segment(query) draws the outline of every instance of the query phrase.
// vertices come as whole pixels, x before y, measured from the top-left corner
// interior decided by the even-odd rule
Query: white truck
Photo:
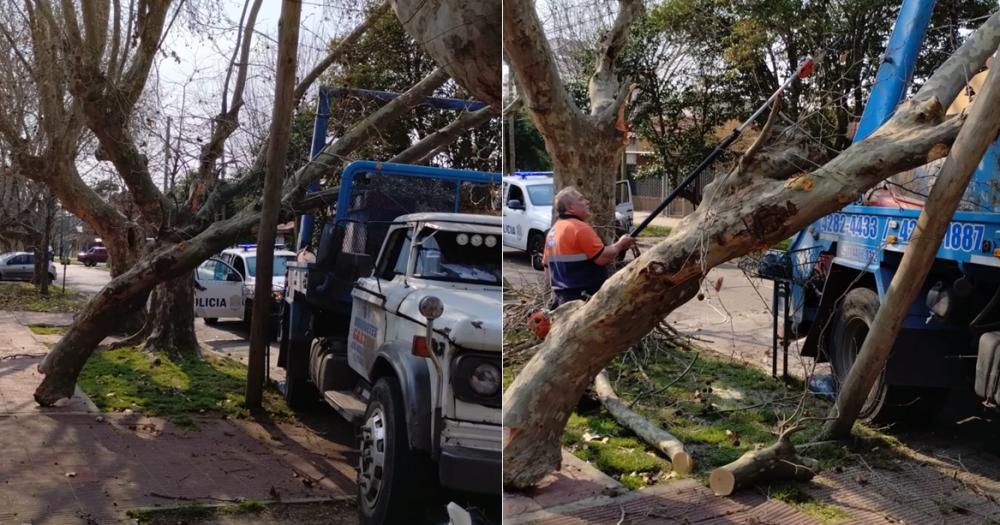
[[[544,246],[546,232],[551,227],[554,186],[552,172],[518,172],[513,175],[503,177],[502,187],[503,217],[503,245],[527,252],[533,256],[541,253]],[[631,188],[628,181],[616,182],[615,190],[616,208],[615,213],[616,231],[619,235],[629,232],[633,224],[634,211]]]
[[[242,244],[235,247],[223,250],[220,254],[205,261],[195,270],[195,315],[204,319],[206,324],[213,325],[221,318],[239,318],[249,325],[255,291],[256,267],[256,244]],[[285,286],[286,264],[295,259],[296,253],[283,249],[283,245],[277,245],[274,250],[272,293],[264,299],[272,304],[271,313],[272,317],[271,332],[276,336]]]
[[[449,489],[499,495],[501,488],[501,217],[468,212],[490,203],[500,176],[476,172],[359,161],[351,164],[341,176],[340,195],[334,217],[324,227],[315,263],[289,263],[278,365],[286,368],[285,398],[293,407],[321,397],[346,419],[360,426],[358,485],[359,515],[363,524],[407,523],[429,489],[439,484]]]

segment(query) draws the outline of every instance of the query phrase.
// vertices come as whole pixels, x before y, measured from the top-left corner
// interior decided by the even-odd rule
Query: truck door
[[[194,308],[196,317],[215,318],[238,318],[242,316],[243,306],[243,278],[229,265],[218,259],[209,259],[203,263],[196,269],[195,278],[195,301]]]
[[[624,180],[616,182],[616,215],[619,217],[626,229],[631,229],[634,221],[634,206],[632,200],[631,187],[628,180]]]
[[[506,194],[503,210],[503,232],[504,244],[522,250],[526,250],[526,241],[525,232],[527,228],[527,214],[526,210],[527,204],[526,197],[521,187],[514,184],[509,184]]]

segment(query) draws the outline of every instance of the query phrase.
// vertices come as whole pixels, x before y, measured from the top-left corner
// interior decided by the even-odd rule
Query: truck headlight
[[[501,382],[501,375],[499,369],[494,365],[490,363],[481,363],[473,371],[469,379],[470,388],[480,396],[491,396],[495,394],[499,391]]]
[[[464,351],[455,358],[451,365],[451,384],[456,398],[465,402],[478,404],[493,408],[499,408],[501,404],[501,397],[502,379],[500,357],[494,352]]]

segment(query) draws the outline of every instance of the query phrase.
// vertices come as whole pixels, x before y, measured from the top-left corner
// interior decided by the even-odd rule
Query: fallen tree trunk
[[[820,439],[841,439],[848,436],[876,380],[883,370],[903,323],[935,260],[943,238],[973,173],[1000,129],[1000,78],[995,68],[990,70],[984,88],[973,101],[967,123],[963,126],[919,216],[916,227],[889,287],[883,303],[879,308],[857,357],[844,382]]]
[[[789,438],[795,428],[782,434],[776,443],[766,448],[748,452],[733,462],[713,470],[709,477],[709,484],[715,495],[728,496],[738,489],[765,482],[786,480],[805,481],[812,479],[818,469],[818,462],[810,458],[800,458]]]
[[[34,394],[36,402],[43,406],[50,406],[60,399],[71,397],[80,371],[97,345],[126,313],[140,308],[151,289],[160,282],[181,276],[238,238],[260,220],[260,198],[226,221],[212,223],[206,228],[191,232],[192,239],[167,245],[148,253],[127,271],[107,284],[76,317],[67,332],[39,365],[39,371],[46,375]],[[282,216],[289,217],[297,208],[305,186],[326,174],[329,170],[340,166],[340,160],[365,143],[367,139],[394,122],[448,79],[443,70],[435,70],[418,84],[371,115],[342,138],[328,146],[314,160],[286,179],[282,189]]]
[[[675,437],[632,410],[618,397],[608,379],[606,372],[602,371],[594,380],[594,390],[602,404],[617,421],[662,453],[671,461],[672,469],[680,474],[690,473],[693,467],[693,462],[691,457],[684,449],[683,443]]]
[[[666,315],[695,296],[706,271],[728,260],[768,246],[802,230],[816,220],[857,199],[861,193],[892,174],[922,165],[946,155],[964,121],[964,116],[945,119],[944,109],[964,85],[964,72],[979,69],[1000,42],[1000,14],[995,14],[929,79],[913,98],[899,107],[891,120],[865,140],[854,144],[831,161],[806,174],[780,162],[782,158],[812,159],[810,152],[781,146],[764,149],[749,167],[738,166],[708,189],[701,206],[675,229],[671,235],[617,273],[587,303],[570,303],[560,308],[573,309],[553,322],[553,329],[504,394],[504,485],[517,488],[531,486],[560,465],[560,440],[570,413],[592,378],[612,360],[659,324]],[[773,178],[782,171],[791,177],[786,180]]]

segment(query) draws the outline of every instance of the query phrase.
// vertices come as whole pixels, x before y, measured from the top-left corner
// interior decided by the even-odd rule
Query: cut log
[[[818,468],[818,462],[810,458],[800,458],[787,436],[783,435],[775,444],[763,449],[748,452],[733,462],[712,471],[709,478],[709,485],[716,495],[728,496],[738,489],[764,482],[783,480],[808,481],[814,476]]]
[[[632,410],[617,396],[608,379],[606,372],[602,371],[594,380],[594,390],[602,404],[614,418],[618,422],[633,432],[642,439],[665,455],[671,461],[672,469],[679,474],[686,474],[691,472],[693,465],[692,457],[684,450],[684,444],[675,437]]]

